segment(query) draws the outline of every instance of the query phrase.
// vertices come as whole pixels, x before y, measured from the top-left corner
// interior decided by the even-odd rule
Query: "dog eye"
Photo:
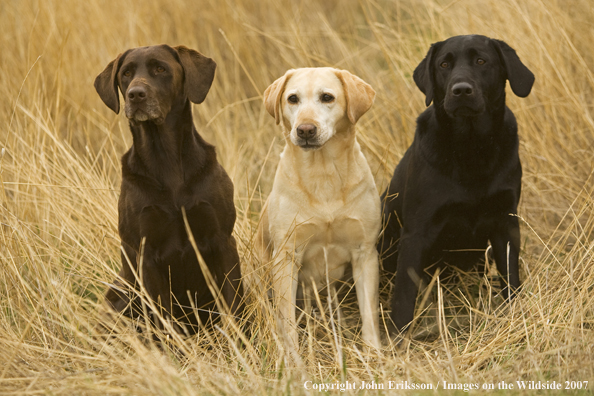
[[[126,70],[123,74],[123,76],[128,77],[132,76],[131,75],[131,71],[130,70]]]
[[[335,98],[332,95],[328,94],[322,94],[321,97],[321,101],[324,103],[328,103],[332,102]]]
[[[163,73],[165,70],[165,68],[161,66],[159,66],[156,68],[156,72],[159,73]]]
[[[294,94],[290,95],[287,99],[290,103],[294,104],[298,103],[299,99],[298,99],[297,95]]]
[[[479,57],[476,61],[477,64],[479,65],[483,65],[487,62],[484,59],[480,58]]]
[[[448,62],[442,62],[440,65],[441,68],[448,68],[449,64]]]

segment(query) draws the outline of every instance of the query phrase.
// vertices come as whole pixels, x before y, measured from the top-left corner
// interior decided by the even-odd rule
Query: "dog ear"
[[[120,105],[118,89],[117,74],[121,64],[125,56],[129,51],[127,51],[118,55],[118,56],[106,66],[106,67],[96,78],[94,82],[94,86],[102,101],[112,110],[117,114],[119,113]]]
[[[216,68],[216,64],[213,59],[207,57],[196,51],[183,46],[174,47],[179,56],[181,64],[184,70],[185,78],[184,86],[188,99],[192,102],[198,104],[203,102],[213,82]]]
[[[355,124],[358,120],[358,119],[370,109],[374,101],[375,95],[375,90],[367,83],[358,77],[345,70],[336,70],[335,72],[342,84],[344,89],[347,106],[347,113],[350,123]]]
[[[292,75],[294,71],[293,69],[289,69],[284,75],[273,82],[265,91],[263,95],[263,99],[266,109],[270,115],[274,117],[277,125],[279,124],[281,119],[280,112],[281,111],[280,106],[282,95],[284,91],[286,84]]]
[[[437,52],[442,42],[438,42],[431,45],[431,46],[425,57],[416,68],[413,73],[413,78],[418,88],[425,94],[426,98],[425,102],[427,107],[430,105],[434,98],[433,79],[433,63],[432,61],[434,56]]]
[[[535,76],[520,60],[515,50],[502,40],[492,40],[496,48],[505,67],[510,86],[515,95],[523,98],[528,96],[535,81]]]

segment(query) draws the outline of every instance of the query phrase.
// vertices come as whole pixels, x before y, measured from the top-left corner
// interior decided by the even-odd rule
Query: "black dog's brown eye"
[[[297,95],[293,94],[294,95],[290,95],[287,100],[291,103],[294,104],[298,103],[299,99],[298,99]]]
[[[440,65],[441,68],[447,68],[449,65],[449,63],[447,62],[442,62]]]
[[[131,75],[131,72],[128,70],[124,72],[123,75],[123,76],[128,77],[132,76]]]
[[[335,99],[332,95],[328,94],[322,94],[321,97],[321,101],[325,103],[329,103],[333,101]]]
[[[165,68],[161,66],[158,66],[156,69],[157,72],[160,73],[164,72],[165,70]]]
[[[476,62],[478,65],[482,65],[486,63],[486,61],[484,59],[480,58],[478,58]]]

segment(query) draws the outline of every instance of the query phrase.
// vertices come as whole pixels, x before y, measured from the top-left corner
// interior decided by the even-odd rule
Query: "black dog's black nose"
[[[297,134],[300,138],[305,139],[310,139],[314,137],[317,133],[317,128],[315,125],[311,124],[303,124],[298,127],[297,128]]]
[[[130,88],[129,89],[127,95],[128,95],[128,99],[133,102],[140,102],[146,99],[146,90],[144,87],[140,86],[135,86]]]
[[[452,90],[452,92],[454,96],[469,96],[473,94],[473,90],[472,86],[468,83],[464,82],[460,82],[453,85]]]

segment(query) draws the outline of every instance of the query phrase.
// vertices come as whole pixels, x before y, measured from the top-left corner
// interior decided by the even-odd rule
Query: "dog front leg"
[[[123,242],[122,243],[122,247],[124,251],[121,252],[121,260],[122,266],[118,274],[118,276],[114,281],[114,287],[110,287],[107,291],[105,297],[105,301],[109,307],[113,309],[116,312],[121,312],[128,317],[132,318],[138,315],[138,313],[134,306],[135,294],[131,289],[133,289],[136,282],[133,271],[127,261],[136,265],[136,253],[130,246]]]
[[[378,313],[379,301],[379,267],[378,254],[376,249],[372,247],[356,254],[353,261],[353,274],[358,302],[362,320],[362,336],[364,341],[369,345],[379,350],[381,345],[379,331],[379,317]]]
[[[169,285],[169,276],[163,274],[169,274],[169,269],[166,267],[160,266],[145,255],[143,258],[143,263],[139,268],[141,272],[140,275],[144,286],[149,297],[155,304],[162,318],[166,319],[168,316],[172,315],[172,297]],[[155,323],[159,323],[159,319],[155,318]]]
[[[427,246],[423,243],[423,238],[403,235],[400,242],[399,249],[398,263],[392,299],[392,307],[391,318],[397,330],[400,331],[413,320],[417,294],[419,289],[423,269],[427,264],[428,250]]]
[[[293,256],[289,250],[284,250],[275,255],[277,259],[274,266],[273,279],[273,287],[275,303],[277,313],[278,329],[281,337],[284,338],[285,344],[293,352],[299,352],[298,336],[296,328],[296,299],[298,284],[298,258],[293,259]]]
[[[520,237],[520,233],[518,219],[514,216],[506,216],[510,218],[501,222],[491,235],[490,240],[493,249],[493,253],[498,271],[501,277],[501,285],[504,298],[513,298],[516,289],[520,287],[519,270],[518,259],[519,261]]]

